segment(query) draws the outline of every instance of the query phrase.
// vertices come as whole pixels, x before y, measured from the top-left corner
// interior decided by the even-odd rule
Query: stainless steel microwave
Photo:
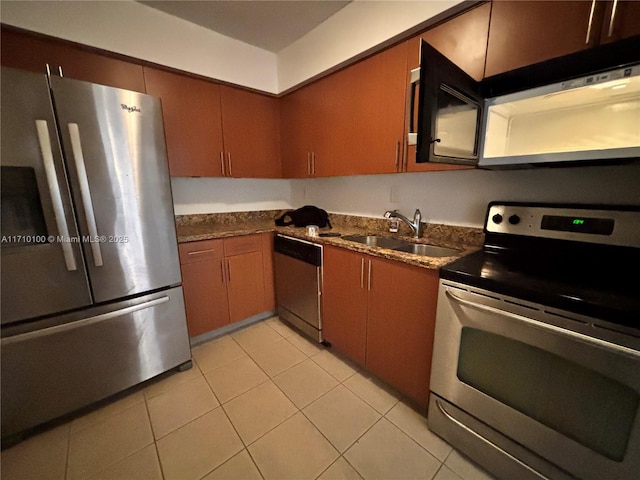
[[[491,78],[477,83],[423,40],[421,48],[421,64],[419,76],[414,74],[415,85],[419,84],[417,143],[416,162],[457,163],[489,168],[516,168],[563,163],[567,165],[586,162],[607,162],[640,158],[640,58],[586,75],[580,75],[566,76],[569,71],[560,69],[563,58],[520,72],[520,78],[525,77],[536,86],[518,90],[517,76],[498,79],[511,91],[496,94]],[[555,77],[564,79],[540,85],[540,78],[550,79]],[[583,55],[577,63],[583,70],[588,63]]]

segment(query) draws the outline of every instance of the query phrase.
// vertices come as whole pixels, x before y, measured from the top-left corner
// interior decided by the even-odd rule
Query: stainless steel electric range
[[[498,477],[506,479],[636,479],[640,470],[640,271],[640,207],[532,204],[492,202],[487,209],[484,249],[445,266],[441,270],[428,417],[431,429]]]

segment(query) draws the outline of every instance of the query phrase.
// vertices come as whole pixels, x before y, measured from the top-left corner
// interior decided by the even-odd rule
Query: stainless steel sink
[[[368,246],[384,248],[423,256],[438,257],[443,257],[456,255],[460,253],[459,251],[451,248],[441,247],[433,245],[412,243],[399,239],[389,237],[373,235],[352,235],[343,237],[343,239],[363,244]]]
[[[424,244],[419,244],[407,243],[404,245],[393,249],[399,251],[410,253],[423,256],[438,257],[444,257],[456,255],[460,253],[459,251],[454,249]]]
[[[343,239],[367,245],[367,246],[384,248],[391,249],[405,245],[408,243],[398,239],[383,236],[369,235],[351,235],[343,237]]]

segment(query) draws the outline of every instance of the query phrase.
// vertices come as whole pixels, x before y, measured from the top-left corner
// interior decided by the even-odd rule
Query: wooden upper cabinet
[[[312,149],[312,142],[314,114],[311,110],[311,99],[314,95],[312,91],[318,86],[313,84],[288,94],[280,99],[280,118],[282,173],[284,178],[304,178],[310,176],[310,157]]]
[[[355,103],[354,95],[356,88],[355,68],[351,67],[324,78],[316,83],[309,90],[313,126],[312,147],[310,166],[310,176],[319,177],[342,175],[347,175],[353,173],[352,163],[360,146],[355,143],[354,136],[356,129],[365,127],[355,123]]]
[[[65,41],[53,39],[38,35],[14,30],[3,26],[1,31],[0,58],[2,65],[46,74],[46,65],[49,65],[52,74],[58,75],[60,66],[64,77],[145,93],[145,88],[142,64],[122,60],[94,52]]]
[[[408,63],[411,70],[420,66],[420,40],[423,39],[445,56],[475,80],[479,81],[483,79],[487,47],[491,9],[491,3],[485,3],[446,21],[432,28],[420,35],[410,40]]]
[[[601,25],[604,2],[578,1],[525,1],[493,0],[485,74],[487,77],[590,48],[597,44]]]
[[[251,92],[223,85],[220,88],[224,144],[227,168],[226,175],[234,177],[281,178],[280,143],[278,98]]]
[[[634,36],[640,35],[640,2],[636,0],[617,1],[607,1],[600,36],[600,44],[613,42]]]
[[[405,72],[406,78],[406,86],[410,85],[410,71],[420,66],[420,53],[421,43],[423,39],[473,79],[478,81],[483,79],[491,8],[491,3],[484,3],[470,10],[464,12],[444,22],[413,38],[408,41],[408,67]],[[421,163],[416,163],[416,146],[407,144],[405,135],[403,143],[405,150],[403,157],[404,163],[401,171],[412,172],[469,169],[474,167],[462,165],[429,162]],[[419,89],[417,89],[412,106],[410,97],[406,103],[409,110],[405,122],[405,132],[417,132],[418,120],[418,109]],[[410,129],[410,113],[413,112],[413,130]]]
[[[281,127],[283,139],[283,172],[285,177],[315,177],[396,172],[401,159],[405,103],[406,44],[402,43],[320,80],[284,97],[282,101]]]
[[[144,66],[147,93],[161,98],[168,158],[171,177],[209,177],[222,176],[223,144],[219,86],[214,83]]]
[[[402,158],[407,88],[406,78],[407,64],[407,43],[403,42],[355,65],[354,118],[350,142],[352,154],[350,159],[353,174],[368,174],[391,173],[400,171]]]

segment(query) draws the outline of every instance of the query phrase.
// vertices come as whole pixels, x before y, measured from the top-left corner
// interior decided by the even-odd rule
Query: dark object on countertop
[[[296,210],[292,210],[285,213],[280,217],[275,220],[275,224],[279,226],[284,226],[293,225],[297,227],[305,227],[309,225],[316,225],[321,228],[327,226],[332,229],[327,212],[324,210],[314,206],[304,206]]]
[[[319,236],[322,237],[341,237],[341,233],[335,232],[326,232],[324,233],[320,233]]]

